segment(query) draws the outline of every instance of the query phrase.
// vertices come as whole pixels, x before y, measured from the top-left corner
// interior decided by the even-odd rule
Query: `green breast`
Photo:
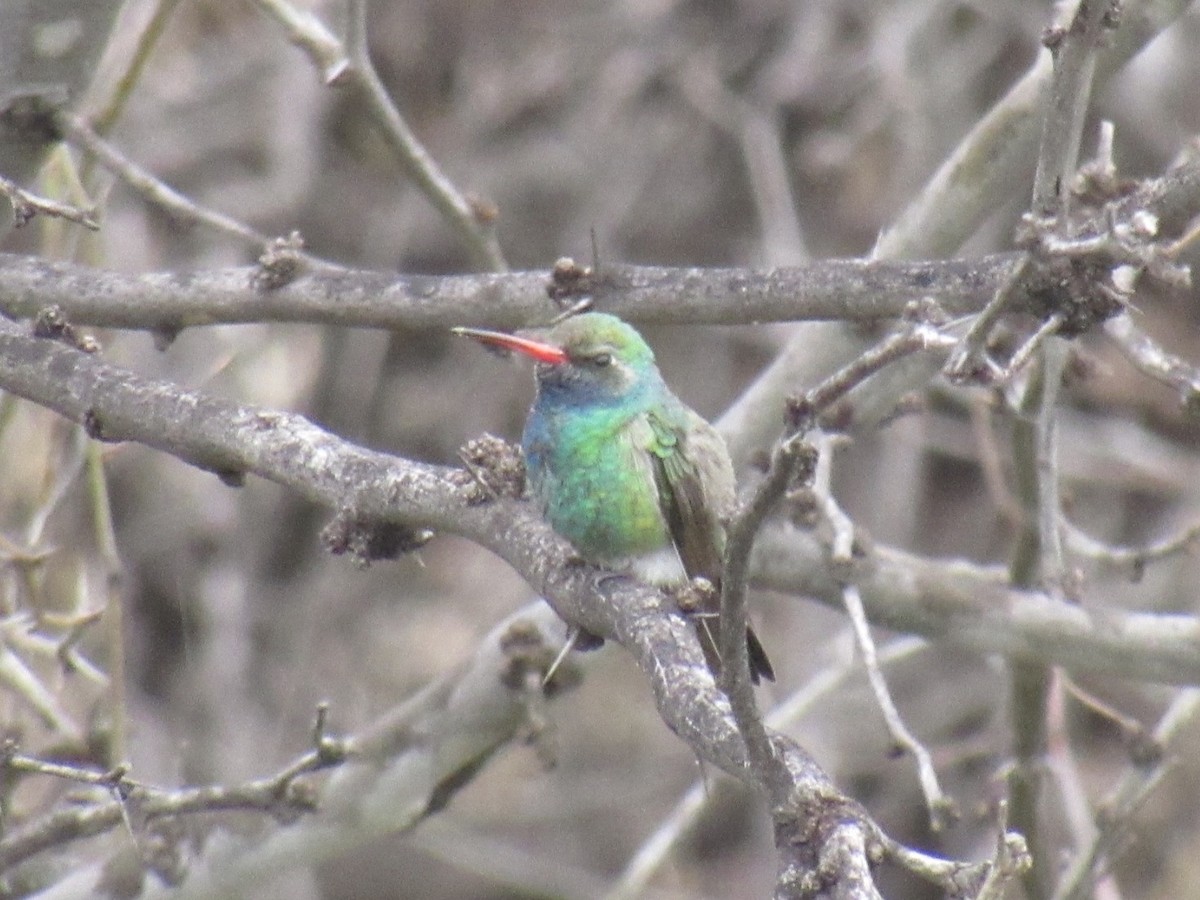
[[[526,448],[531,461],[530,478],[534,494],[541,500],[547,519],[555,530],[568,539],[585,558],[599,562],[622,559],[659,549],[670,541],[668,526],[662,512],[647,446],[638,446],[639,437],[644,444],[644,429],[634,428],[628,410],[591,410],[587,414],[566,410],[545,420],[544,445]]]

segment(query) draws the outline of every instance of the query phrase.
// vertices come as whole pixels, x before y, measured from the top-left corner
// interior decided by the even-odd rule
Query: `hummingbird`
[[[521,437],[531,495],[553,529],[571,543],[584,561],[625,572],[660,588],[681,588],[700,576],[719,589],[725,541],[724,518],[732,514],[737,500],[734,470],[724,441],[712,425],[686,405],[666,386],[649,345],[633,327],[610,313],[586,312],[563,319],[535,337],[460,327],[452,330],[490,346],[515,351],[535,360],[536,395]],[[714,673],[721,671],[714,626],[719,594],[711,591],[695,619],[705,657]],[[774,680],[774,671],[756,634],[747,628],[751,679]]]

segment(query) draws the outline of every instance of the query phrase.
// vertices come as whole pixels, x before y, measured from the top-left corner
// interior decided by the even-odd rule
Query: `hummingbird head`
[[[537,338],[464,328],[453,329],[455,333],[469,336],[485,344],[522,353],[537,361],[536,374],[540,391],[548,398],[579,405],[610,405],[627,400],[657,381],[657,370],[652,350],[636,329],[611,314],[588,312],[569,318],[538,334]]]

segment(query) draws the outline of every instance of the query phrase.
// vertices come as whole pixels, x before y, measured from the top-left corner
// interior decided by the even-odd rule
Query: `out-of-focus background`
[[[925,0],[514,2],[408,0],[370,5],[370,49],[383,81],[422,142],[456,185],[498,208],[498,237],[512,268],[548,268],[559,255],[613,260],[670,265],[755,266],[869,254],[875,239],[976,121],[1032,63],[1053,10],[1046,2]],[[466,541],[442,536],[413,556],[363,569],[323,551],[317,533],[332,514],[253,478],[240,490],[137,445],[104,446],[119,568],[128,757],[139,780],[161,784],[227,782],[270,773],[306,747],[314,705],[329,700],[334,729],[356,729],[468,656],[481,635],[532,594],[501,561]],[[583,686],[552,708],[558,765],[547,771],[532,751],[512,747],[414,836],[381,840],[275,888],[282,897],[551,897],[564,871],[613,881],[697,778],[710,777],[710,808],[653,885],[668,897],[766,896],[776,873],[767,817],[754,798],[698,764],[658,718],[641,675],[617,647],[588,656]],[[273,235],[299,229],[311,253],[355,267],[434,274],[469,271],[470,256],[345,95],[322,86],[308,59],[248,2],[193,0],[178,5],[110,138],[132,159],[183,193]],[[440,333],[387,333],[301,326],[191,328],[162,351],[143,333],[101,333],[107,357],[142,372],[263,406],[300,411],[345,438],[421,460],[455,464],[457,447],[484,431],[517,438],[533,389],[528,369]],[[934,645],[886,670],[902,715],[927,746],[965,816],[944,835],[931,835],[910,759],[891,759],[881,717],[859,676],[786,727],[897,838],[958,858],[990,854],[992,805],[1000,797],[1008,744],[1003,669],[996,661]],[[841,451],[835,485],[843,505],[874,540],[930,555],[1004,564],[1015,531],[984,462],[995,455],[1003,484],[1008,433],[983,394],[941,387],[913,413]],[[1138,544],[1197,521],[1200,431],[1169,390],[1138,376],[1100,339],[1081,342],[1087,366],[1070,384],[1061,440],[1068,519],[1102,541]],[[95,535],[82,436],[46,411],[6,399],[0,442],[0,535],[50,552],[35,570],[0,563],[5,614],[16,616],[31,599],[62,614],[104,606],[109,569]],[[1200,17],[1193,10],[1098,93],[1084,141],[1090,156],[1100,117],[1113,120],[1122,175],[1158,174],[1200,132]],[[258,251],[209,230],[182,226],[103,174],[92,174],[105,219],[97,236],[40,224],[6,236],[0,250],[55,255],[131,272],[207,268],[253,261]],[[1195,727],[1162,788],[1142,808],[1114,874],[1125,898],[1183,898],[1200,880]],[[773,357],[789,326],[647,328],[667,380],[704,415],[715,419]],[[843,615],[813,603],[756,595],[754,611],[780,677],[761,699],[777,703],[854,654]],[[1195,613],[1196,563],[1187,556],[1152,565],[1137,584],[1081,564],[1086,604]],[[1117,732],[1103,717],[1072,704],[1065,726],[1093,800],[1129,765]],[[1194,293],[1146,298],[1138,321],[1175,353],[1200,362],[1200,315]],[[106,729],[104,687],[74,673],[53,679],[81,737]],[[1131,716],[1153,724],[1170,694],[1164,688],[1093,678],[1085,686]],[[1007,248],[1031,188],[1021,180],[964,249],[969,255]],[[30,710],[6,699],[2,721],[28,752],[64,749]],[[156,4],[127,2],[99,78],[109,77]],[[900,876],[883,878],[888,897],[932,897],[930,888]],[[103,671],[117,664],[94,629],[81,646]],[[345,10],[332,1],[311,6],[336,32]],[[1051,792],[1049,828],[1063,828],[1064,802]],[[64,177],[52,160],[45,181]]]

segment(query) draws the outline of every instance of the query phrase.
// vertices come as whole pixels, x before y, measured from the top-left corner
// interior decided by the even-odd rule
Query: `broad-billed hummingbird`
[[[522,441],[531,493],[554,530],[569,540],[585,561],[630,573],[658,587],[679,587],[700,576],[719,589],[725,540],[723,517],[733,514],[736,499],[734,470],[723,439],[711,425],[676,397],[661,377],[651,348],[634,328],[613,315],[590,312],[566,318],[536,338],[467,328],[453,330],[488,345],[516,351],[536,360],[536,396],[524,428]],[[715,638],[716,592],[710,591],[695,621],[711,669],[720,671]],[[756,634],[746,630],[752,680],[774,680],[773,669]]]

